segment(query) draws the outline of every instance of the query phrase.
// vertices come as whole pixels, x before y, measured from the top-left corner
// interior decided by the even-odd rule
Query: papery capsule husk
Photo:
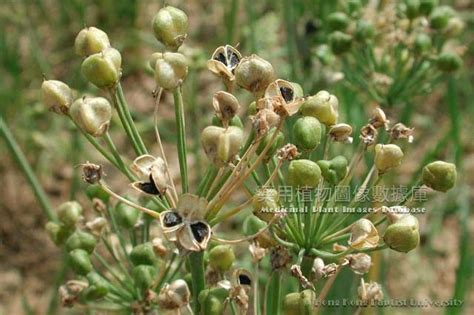
[[[351,229],[351,236],[348,243],[352,248],[360,250],[363,249],[373,248],[377,246],[379,241],[379,237],[378,232],[373,223],[370,220],[362,218],[355,222]]]
[[[207,66],[209,70],[215,74],[220,76],[229,81],[233,81],[235,77],[234,78],[234,73],[235,69],[241,61],[242,57],[239,51],[235,48],[229,45],[225,45],[217,48],[212,55],[211,59],[207,61]]]

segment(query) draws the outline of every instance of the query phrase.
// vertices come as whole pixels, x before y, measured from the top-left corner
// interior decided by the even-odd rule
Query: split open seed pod
[[[373,248],[377,246],[379,241],[379,235],[377,229],[371,221],[367,219],[360,219],[355,222],[351,229],[351,236],[348,243],[352,248],[360,250],[365,249]]]
[[[211,59],[207,61],[207,66],[210,71],[215,74],[223,78],[228,81],[233,81],[235,78],[234,73],[236,68],[241,61],[242,57],[239,51],[235,48],[229,45],[225,45],[217,48],[212,55]]]
[[[132,162],[131,168],[138,177],[139,181],[132,183],[132,187],[141,192],[152,195],[163,196],[169,185],[169,181],[164,160],[160,157],[155,157],[147,154],[138,157]]]

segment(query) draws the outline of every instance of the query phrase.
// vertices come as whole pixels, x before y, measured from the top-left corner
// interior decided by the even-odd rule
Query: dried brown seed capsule
[[[274,71],[272,65],[267,61],[260,57],[256,55],[251,55],[251,56],[243,58],[235,70],[235,75],[236,83],[241,87],[253,93],[254,94],[259,95],[263,93],[269,84],[273,81],[274,77]]]
[[[95,184],[99,182],[104,174],[103,169],[101,165],[100,165],[95,164],[87,162],[84,164],[82,164],[83,172],[82,176],[83,180],[90,184]]]
[[[370,146],[374,144],[378,133],[375,127],[370,124],[366,124],[368,125],[363,126],[360,131],[360,134],[359,138],[368,146]]]
[[[348,243],[352,248],[359,249],[365,249],[372,248],[377,246],[379,241],[379,237],[377,229],[371,221],[366,219],[360,219],[354,223],[351,229],[351,236]]]
[[[106,133],[110,124],[110,121],[112,117],[112,109],[111,105],[107,99],[100,97],[84,97],[75,101],[71,106],[69,110],[69,114],[74,121],[82,130],[95,137],[99,137]]]
[[[45,80],[42,84],[41,89],[42,93],[43,101],[48,107],[52,111],[56,113],[67,113],[69,109],[73,102],[73,98],[72,91],[68,85],[63,82],[56,80]]]
[[[110,42],[107,34],[103,31],[95,27],[86,27],[79,32],[75,39],[74,46],[76,54],[83,57],[87,57],[93,54],[99,53],[106,48],[110,47]]]
[[[216,116],[220,119],[225,127],[227,127],[234,116],[236,116],[240,108],[240,104],[235,96],[229,93],[222,91],[218,91],[220,92],[215,93],[213,99],[213,105]]]
[[[369,121],[369,122],[372,126],[376,128],[380,128],[385,127],[383,128],[388,129],[388,125],[390,122],[391,121],[387,120],[385,113],[381,108],[375,108]]]
[[[352,128],[350,125],[343,123],[338,123],[340,124],[333,125],[329,130],[329,135],[331,139],[332,140],[338,142],[347,143],[351,143],[353,142],[353,138],[351,136],[352,132]]]
[[[363,278],[361,278],[361,284],[358,288],[358,293],[359,299],[365,302],[376,301],[383,299],[383,294],[381,285],[375,282],[365,283]]]
[[[273,248],[272,248],[270,257],[271,267],[272,265],[272,270],[278,270],[286,267],[291,261],[291,257],[287,250],[283,247],[281,246],[277,246]]]
[[[408,140],[408,143],[412,143],[413,141],[414,128],[410,128],[406,127],[403,123],[396,123],[389,131],[390,135],[393,140],[406,139]]]
[[[368,272],[372,264],[370,256],[364,253],[356,253],[358,254],[349,255],[345,257],[349,260],[349,266],[353,272],[360,275],[364,274]]]
[[[169,185],[169,178],[167,174],[165,162],[162,158],[149,155],[146,154],[138,157],[132,162],[131,168],[138,177],[139,181],[132,183],[132,187],[147,194],[156,195],[160,196],[164,195]]]
[[[212,55],[211,59],[207,61],[207,66],[210,71],[228,81],[233,81],[235,78],[234,73],[236,68],[241,61],[242,57],[239,51],[235,48],[229,45],[225,45],[217,48]]]

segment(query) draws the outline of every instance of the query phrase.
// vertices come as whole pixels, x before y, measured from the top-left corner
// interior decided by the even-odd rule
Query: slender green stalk
[[[268,282],[266,302],[266,315],[280,315],[281,281],[281,272],[277,271],[273,271],[270,281]]]
[[[46,194],[38,180],[26,157],[22,151],[8,127],[2,116],[0,116],[0,133],[1,137],[6,141],[7,147],[10,152],[12,156],[20,167],[29,183],[29,184],[33,191],[37,200],[39,203],[44,213],[45,213],[49,220],[56,221],[57,219],[49,199]]]
[[[118,99],[123,109],[127,123],[129,126],[133,136],[135,140],[138,144],[138,146],[140,149],[141,154],[146,154],[148,153],[143,141],[136,127],[132,117],[125,97],[120,82],[117,87],[117,89]]]
[[[109,132],[107,131],[104,136],[106,142],[115,159],[116,160],[120,170],[126,175],[129,180],[133,181],[134,179],[133,175],[131,173],[128,168],[123,161],[111,137]]]
[[[185,129],[185,125],[184,108],[182,94],[180,89],[178,86],[173,92],[177,129],[178,137],[177,141],[179,162],[182,184],[182,192],[186,194],[189,190],[188,184],[187,163],[186,135]]]
[[[194,304],[193,309],[195,314],[200,314],[200,304],[198,298],[200,293],[205,287],[204,259],[203,252],[192,252],[189,256],[189,261],[191,268],[192,284],[192,288],[193,292],[192,293],[194,300]]]

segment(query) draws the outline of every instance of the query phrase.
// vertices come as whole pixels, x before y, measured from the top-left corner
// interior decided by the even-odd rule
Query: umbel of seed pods
[[[296,188],[317,188],[323,181],[335,187],[348,176],[349,167],[347,159],[343,155],[317,161],[301,158],[300,154],[309,154],[321,144],[324,129],[330,142],[352,143],[352,126],[339,122],[338,98],[325,90],[304,99],[302,88],[296,83],[276,78],[272,64],[257,55],[244,56],[234,47],[226,45],[216,49],[207,64],[209,70],[221,78],[227,90],[215,93],[212,100],[215,117],[212,124],[202,131],[201,140],[204,151],[210,162],[217,168],[233,168],[243,176],[250,175],[239,168],[239,153],[244,143],[243,125],[238,116],[241,106],[232,92],[237,85],[250,92],[256,100],[247,106],[256,143],[254,150],[262,163],[267,163],[275,157],[281,162],[290,160],[285,179],[288,184]],[[350,236],[347,246],[334,244],[334,252],[349,252],[337,263],[327,263],[320,257],[314,258],[310,274],[303,274],[299,265],[292,265],[291,272],[307,290],[288,294],[283,301],[284,314],[310,314],[316,297],[312,283],[334,275],[342,266],[347,266],[357,274],[367,274],[371,264],[370,256],[359,251],[376,248],[383,242],[395,251],[408,252],[419,244],[418,220],[403,205],[382,208],[389,222],[381,239],[374,224],[365,217],[347,226]],[[88,281],[70,281],[60,289],[63,304],[70,306],[77,302],[88,302],[106,297],[110,289],[106,281],[94,269],[90,256],[108,223],[98,218],[82,226],[82,208],[77,202],[68,202],[58,208],[59,222],[48,222],[46,227],[55,244],[64,245],[69,254],[71,265],[76,274],[84,277]],[[173,90],[180,86],[187,75],[187,58],[177,51],[187,36],[188,19],[185,13],[178,9],[168,6],[160,10],[153,20],[153,30],[156,37],[165,47],[167,51],[154,53],[150,60],[157,86],[165,90]],[[182,194],[174,208],[161,212],[158,217],[164,237],[184,251],[202,251],[207,249],[212,233],[210,225],[206,220],[210,210],[219,209],[216,201],[190,194]],[[231,281],[221,280],[216,276],[231,269],[236,258],[231,246],[218,244],[209,251],[208,288],[198,296],[205,314],[221,314],[226,301],[232,299],[242,312],[248,309],[252,276],[244,270],[238,269],[232,273]],[[45,104],[53,111],[69,116],[83,132],[93,137],[102,137],[108,130],[113,110],[106,98],[84,96],[74,100],[72,90],[62,81],[48,80],[43,82],[42,89]],[[89,27],[79,33],[75,42],[76,53],[85,58],[81,67],[83,75],[96,86],[105,90],[114,89],[120,80],[122,59],[119,52],[111,46],[107,35],[97,28]],[[256,263],[264,257],[267,248],[271,248],[271,260],[273,270],[287,267],[291,259],[289,254],[265,228],[275,220],[275,214],[261,210],[281,208],[278,192],[270,187],[262,187],[251,199],[254,214],[246,219],[243,226],[244,234],[252,236],[251,253]],[[381,109],[376,109],[368,124],[361,129],[360,137],[365,149],[374,147],[374,168],[380,176],[402,164],[403,153],[397,144],[375,144],[379,128],[387,129],[392,140],[404,139],[413,140],[413,130],[399,123],[389,129],[389,122]],[[146,154],[137,157],[130,166],[136,180],[131,185],[142,193],[163,197],[171,185],[163,158]],[[131,273],[135,284],[143,293],[148,293],[157,275],[156,264],[159,257],[164,257],[167,251],[160,239],[134,247],[130,254],[133,269]],[[115,194],[102,183],[102,167],[87,162],[84,166],[84,179],[122,200],[115,208],[118,224],[130,230],[137,223],[139,215],[135,207],[143,211],[147,209]],[[178,280],[163,286],[158,294],[148,294],[148,303],[156,303],[164,310],[178,310],[189,305],[189,289],[185,281]],[[453,164],[438,161],[425,166],[422,175],[422,183],[434,190],[445,192],[454,186],[456,179],[456,169]],[[358,293],[361,300],[380,299],[382,295],[379,284],[362,281]],[[281,126],[286,117],[297,115],[291,131],[295,143],[283,145],[285,141]],[[90,195],[105,202],[109,196],[91,188]],[[229,191],[218,196],[225,199],[238,181],[227,187]],[[99,201],[95,207],[104,208]]]

